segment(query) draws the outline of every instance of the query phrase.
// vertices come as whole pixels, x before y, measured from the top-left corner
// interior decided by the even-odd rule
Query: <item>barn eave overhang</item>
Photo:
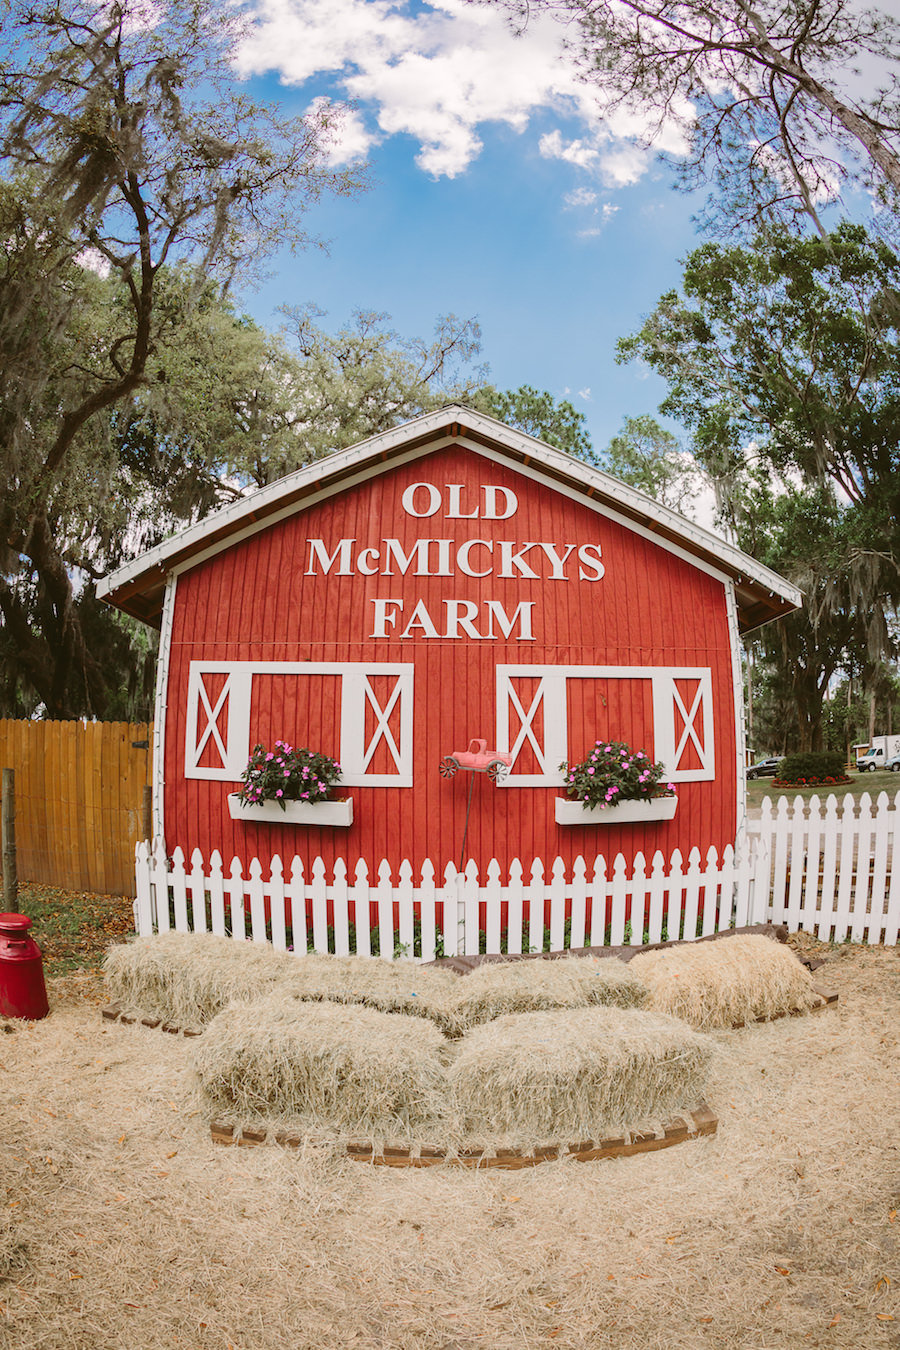
[[[379,473],[393,462],[444,441],[460,440],[540,473],[569,491],[631,523],[733,581],[739,629],[742,635],[799,607],[803,599],[798,589],[728,543],[608,475],[559,450],[483,415],[454,404],[330,455],[227,505],[102,579],[96,591],[99,597],[151,626],[160,628],[167,578],[190,567],[193,558],[207,557],[249,529],[303,507],[306,500],[337,489],[365,467]]]

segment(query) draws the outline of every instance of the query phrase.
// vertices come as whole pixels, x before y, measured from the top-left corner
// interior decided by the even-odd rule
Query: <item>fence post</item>
[[[17,912],[18,904],[18,888],[15,825],[15,776],[13,768],[2,768],[2,804],[0,810],[2,817],[2,849],[3,895],[4,909],[8,912]]]

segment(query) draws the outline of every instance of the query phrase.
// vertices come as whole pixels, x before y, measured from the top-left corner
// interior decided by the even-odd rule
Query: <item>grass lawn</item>
[[[851,784],[829,788],[818,787],[812,788],[794,787],[781,789],[773,787],[771,777],[747,781],[747,804],[750,809],[760,808],[764,797],[771,797],[775,803],[783,795],[792,801],[798,795],[807,800],[817,794],[823,803],[832,792],[839,798],[848,793],[857,798],[865,791],[874,799],[882,792],[887,792],[892,799],[900,789],[900,775],[883,769],[873,772],[859,773],[851,771]]]
[[[98,971],[106,948],[112,943],[121,941],[133,931],[132,898],[66,891],[52,886],[23,883],[19,887],[19,910],[33,920],[32,934],[43,954],[45,971],[48,976],[66,975],[78,970]]]

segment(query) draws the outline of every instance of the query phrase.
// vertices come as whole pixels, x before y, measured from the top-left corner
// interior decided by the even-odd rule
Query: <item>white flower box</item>
[[[582,801],[558,796],[555,800],[555,822],[562,825],[616,825],[626,823],[646,823],[673,819],[677,811],[678,798],[672,795],[635,801],[626,801],[603,808],[591,807],[585,809]]]
[[[238,794],[229,794],[228,799],[229,812],[232,819],[253,823],[261,822],[332,827],[349,827],[353,820],[353,798],[315,802],[286,801],[284,810],[278,802],[273,801],[251,804],[241,802]]]

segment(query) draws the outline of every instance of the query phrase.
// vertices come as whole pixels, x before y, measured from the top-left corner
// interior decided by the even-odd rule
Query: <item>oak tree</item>
[[[340,111],[320,103],[303,118],[287,118],[249,99],[234,83],[228,58],[239,35],[237,14],[202,0],[177,0],[164,7],[128,0],[31,6],[23,0],[6,0],[0,76],[0,526],[0,612],[4,621],[3,650],[51,716],[104,710],[110,695],[104,664],[92,657],[76,598],[89,557],[71,501],[94,502],[101,517],[133,406],[147,394],[152,379],[163,386],[168,379],[165,357],[209,282],[228,286],[280,243],[305,244],[304,212],[323,192],[352,192],[355,180],[328,162]],[[180,284],[167,287],[166,278],[180,266]]]

